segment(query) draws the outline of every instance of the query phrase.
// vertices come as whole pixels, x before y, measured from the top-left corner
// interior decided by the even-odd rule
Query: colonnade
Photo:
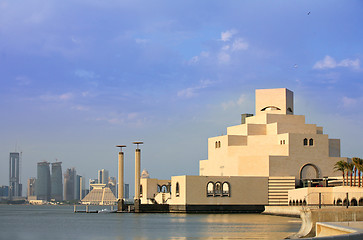
[[[124,194],[124,155],[123,148],[127,147],[125,146],[127,145],[116,145],[118,146],[115,146],[120,148],[120,150],[118,154],[118,211],[124,211],[125,209]],[[137,209],[140,203],[140,176],[141,154],[141,150],[139,147],[140,144],[143,144],[143,142],[134,142],[132,143],[136,145],[135,154],[135,195],[134,199],[135,205],[135,211],[137,211]]]

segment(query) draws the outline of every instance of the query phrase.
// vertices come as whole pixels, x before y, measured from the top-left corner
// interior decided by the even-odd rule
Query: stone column
[[[121,151],[120,150],[118,157],[118,199],[123,199],[124,193],[124,153]]]
[[[135,200],[139,200],[140,198],[140,157],[141,153],[140,149],[137,148],[135,151]]]
[[[118,211],[122,211],[125,209],[123,197],[124,195],[124,154],[122,150],[123,147],[127,147],[124,145],[118,145],[115,147],[119,147],[120,149],[120,151],[118,155]]]
[[[132,142],[137,145],[137,147],[135,151],[135,191],[134,204],[135,212],[141,212],[140,207],[141,202],[140,199],[140,165],[141,151],[139,148],[139,144],[143,144],[143,142]]]

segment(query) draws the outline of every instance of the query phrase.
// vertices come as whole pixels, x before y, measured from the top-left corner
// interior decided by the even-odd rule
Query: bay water
[[[73,213],[73,206],[58,206],[44,205],[40,206],[30,205],[0,205],[0,239],[12,240],[67,239],[96,240],[100,239],[111,240],[145,240],[168,239],[182,240],[189,239],[282,239],[298,231],[301,225],[300,219],[296,218],[254,214],[146,214],[124,213]],[[101,206],[91,206],[90,210],[106,208]],[[85,209],[84,205],[78,208]]]

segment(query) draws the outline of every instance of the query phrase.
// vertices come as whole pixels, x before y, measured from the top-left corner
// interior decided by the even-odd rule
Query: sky
[[[50,162],[61,161],[64,173],[66,168],[75,167],[78,174],[88,178],[96,178],[98,169],[108,169],[111,177],[117,175],[117,145],[125,145],[125,179],[132,187],[134,176],[134,141],[142,141],[142,169],[147,169],[152,178],[168,179],[174,175],[198,175],[199,160],[207,159],[207,138],[227,133],[225,127],[240,124],[240,113],[254,113],[254,90],[264,88],[288,88],[294,92],[295,114],[306,115],[306,122],[324,127],[324,132],[331,138],[341,138],[341,154],[345,157],[363,157],[361,136],[363,132],[363,113],[360,109],[363,103],[363,27],[363,2],[358,0],[307,1],[230,1],[202,0],[198,1],[84,0],[60,1],[50,0],[0,1],[0,185],[8,185],[9,153],[16,150],[22,152],[21,178],[25,188],[28,177],[36,177],[36,163],[45,160]]]

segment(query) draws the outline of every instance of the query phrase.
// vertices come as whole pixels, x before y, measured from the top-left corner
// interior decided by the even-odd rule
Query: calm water
[[[90,240],[94,239],[117,240],[131,239],[136,240],[175,239],[181,240],[188,239],[281,239],[299,230],[301,223],[300,219],[256,214],[138,214],[126,213],[118,214],[114,213],[102,214],[73,213],[73,206],[42,206],[20,205],[0,205],[0,239],[85,239]],[[91,206],[91,210],[96,208]]]

